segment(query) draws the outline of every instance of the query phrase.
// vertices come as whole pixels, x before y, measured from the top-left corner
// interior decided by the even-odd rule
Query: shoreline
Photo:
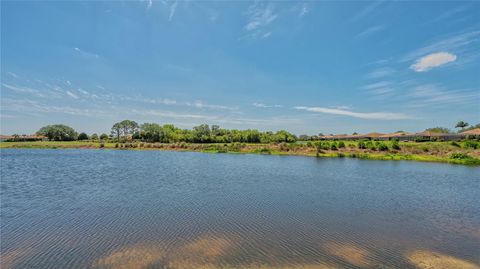
[[[147,143],[143,142],[131,143],[103,143],[96,141],[77,141],[67,142],[39,141],[37,142],[0,142],[0,149],[94,149],[133,150],[148,150],[179,151],[213,153],[244,154],[278,155],[293,156],[300,156],[324,158],[354,158],[372,160],[397,161],[414,161],[444,163],[473,166],[480,166],[480,158],[475,156],[480,155],[480,149],[470,150],[452,150],[438,154],[420,154],[409,148],[406,152],[398,151],[383,151],[361,150],[350,147],[333,150],[320,150],[317,155],[317,150],[305,144],[292,143],[268,144],[246,144],[236,143],[214,144],[178,143]],[[434,145],[428,144],[423,147],[424,149],[428,146],[435,149]],[[452,158],[452,154],[457,154],[461,158]],[[430,142],[438,144],[446,142]],[[407,142],[405,144],[401,146],[408,147]]]

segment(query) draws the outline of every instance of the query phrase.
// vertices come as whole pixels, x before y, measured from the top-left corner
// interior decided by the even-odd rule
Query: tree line
[[[131,140],[138,140],[146,142],[174,143],[178,142],[201,143],[230,143],[234,142],[249,143],[294,142],[297,141],[313,141],[318,140],[321,135],[317,136],[301,135],[297,136],[284,130],[274,132],[270,131],[263,132],[255,129],[240,130],[232,129],[224,129],[217,125],[211,125],[203,124],[196,126],[191,129],[183,129],[176,127],[172,124],[145,123],[141,124],[131,120],[123,120],[112,125],[110,136],[104,133],[100,135],[96,134],[89,136],[85,133],[77,133],[73,128],[63,124],[49,125],[41,128],[36,134],[46,136],[49,140],[54,141],[93,140],[108,140],[120,142]],[[455,128],[460,128],[459,132],[475,128],[480,128],[480,124],[473,125],[468,128],[469,124],[460,120],[455,126]],[[426,130],[430,131],[444,133],[453,133],[450,129],[442,127],[427,128]]]
[[[291,142],[295,142],[298,138],[293,134],[284,130],[274,132],[268,131],[264,132],[254,129],[241,130],[231,129],[224,129],[217,125],[202,124],[189,129],[183,129],[176,127],[172,124],[145,123],[141,124],[131,120],[124,120],[113,124],[110,135],[104,134],[101,135],[93,134],[89,136],[85,133],[78,134],[73,128],[62,124],[50,125],[41,128],[36,135],[42,135],[53,141],[62,141],[85,140],[89,139],[94,140],[111,140],[121,142],[132,140],[138,140],[146,142],[174,143],[178,142],[199,143],[230,143],[234,142],[249,143]]]

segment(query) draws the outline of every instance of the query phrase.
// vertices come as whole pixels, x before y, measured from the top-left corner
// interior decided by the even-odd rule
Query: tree
[[[140,136],[145,140],[151,142],[158,142],[162,141],[163,135],[163,129],[159,124],[155,123],[145,123],[141,125],[141,129]]]
[[[194,142],[210,142],[210,138],[211,132],[210,128],[208,124],[201,124],[201,125],[193,127],[193,130]]]
[[[109,137],[107,134],[103,133],[100,135],[100,139],[103,140],[107,140]]]
[[[453,132],[449,129],[444,127],[432,127],[434,128],[429,128],[424,131],[428,131],[438,133],[451,133]]]
[[[98,140],[98,136],[95,132],[94,134],[92,134],[90,138],[93,140]]]
[[[112,127],[111,131],[112,135],[116,136],[117,137],[117,141],[120,141],[120,137],[124,137],[126,140],[129,136],[133,136],[138,130],[139,126],[135,121],[128,120],[124,120],[122,121],[114,124]]]
[[[88,140],[88,135],[85,133],[83,132],[79,134],[77,139],[80,140]]]
[[[115,123],[112,127],[111,131],[112,135],[117,137],[117,142],[121,141],[120,140],[120,137],[122,129],[122,127],[120,123]]]
[[[71,141],[76,139],[77,137],[77,132],[72,128],[68,126],[61,124],[58,124],[54,125],[50,125],[42,127],[36,134],[46,136],[49,140],[60,141]]]
[[[455,128],[459,128],[463,129],[469,125],[468,123],[463,121],[459,121],[456,125]]]

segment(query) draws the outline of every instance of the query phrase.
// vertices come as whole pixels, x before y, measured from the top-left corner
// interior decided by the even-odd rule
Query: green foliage
[[[103,140],[107,140],[109,137],[107,134],[103,133],[100,135],[100,139]]]
[[[432,127],[434,128],[429,128],[424,131],[428,131],[438,133],[444,133],[449,134],[447,133],[451,133],[453,132],[449,129],[444,127]]]
[[[382,142],[378,144],[378,147],[377,145],[378,150],[383,151],[388,151],[388,146],[384,143]]]
[[[345,148],[345,143],[342,141],[341,140],[338,144],[338,148]]]
[[[79,134],[77,139],[80,140],[88,140],[89,138],[87,134],[83,132]]]
[[[398,138],[397,140],[393,140],[391,145],[392,149],[396,150],[400,150],[401,148],[399,144]]]
[[[359,141],[358,144],[358,148],[361,149],[366,149],[367,147],[365,142],[363,141]]]
[[[68,126],[61,124],[58,124],[54,125],[50,125],[42,127],[36,134],[46,136],[49,140],[58,141],[72,141],[76,139],[77,135],[76,131],[72,128]]]
[[[462,129],[468,126],[469,125],[468,123],[463,121],[459,121],[455,126],[455,128],[460,128]]]
[[[453,141],[449,143],[451,144],[450,145],[457,147],[461,148],[459,147],[461,147],[460,144],[456,143],[458,142]]]
[[[469,140],[465,141],[463,145],[465,147],[463,148],[470,149],[478,149],[479,147],[479,143],[475,141],[474,141]]]
[[[99,136],[98,138],[98,134],[95,133],[91,135],[90,138],[90,139],[94,140],[98,140]]]

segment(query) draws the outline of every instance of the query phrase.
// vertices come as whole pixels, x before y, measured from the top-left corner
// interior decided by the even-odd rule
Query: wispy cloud
[[[368,15],[376,10],[383,2],[384,1],[375,1],[373,2],[372,2],[367,6],[362,9],[358,12],[352,17],[351,17],[350,21],[356,21]]]
[[[172,21],[172,20],[175,15],[178,3],[176,0],[175,2],[173,2],[170,6],[168,21]]]
[[[24,94],[29,94],[38,97],[44,97],[44,94],[43,94],[38,90],[27,87],[22,87],[8,84],[2,83],[2,86],[14,92]]]
[[[394,93],[394,89],[392,86],[392,82],[388,81],[381,81],[373,83],[364,86],[361,88],[367,90],[368,93],[380,99],[382,99],[392,95]]]
[[[436,52],[438,53],[433,53],[422,57],[418,59],[417,59],[416,63],[413,64],[409,67],[413,70],[417,72],[424,72],[436,67],[438,67],[454,61],[457,59],[457,56],[453,54],[446,52]]]
[[[153,0],[148,0],[147,3],[147,8],[146,6],[147,10],[151,8],[153,4]]]
[[[299,17],[303,17],[304,16],[309,12],[309,8],[308,3],[303,3],[300,10],[299,15]]]
[[[276,104],[274,105],[268,105],[261,103],[255,103],[251,104],[255,107],[260,108],[280,108],[284,106]]]
[[[81,55],[81,56],[91,58],[95,58],[97,59],[101,57],[97,54],[85,51],[77,47],[74,47],[73,50]]]
[[[368,28],[361,32],[356,35],[357,38],[363,38],[371,35],[377,32],[382,31],[385,29],[386,29],[386,27],[382,25],[377,25]]]
[[[331,108],[319,107],[310,107],[298,106],[294,109],[318,113],[338,115],[346,116],[363,119],[382,120],[396,120],[411,119],[411,117],[402,113],[380,112],[356,112],[348,110],[342,109]]]
[[[267,31],[265,28],[271,24],[278,16],[277,12],[276,14],[273,6],[274,5],[260,2],[256,2],[249,6],[247,14],[248,16],[247,24],[244,27],[247,32],[249,32],[251,37],[261,38],[265,38],[271,35],[271,31]]]
[[[11,76],[11,77],[18,78],[18,75],[12,72],[7,72],[7,74]]]
[[[68,90],[67,89],[65,93],[69,96],[75,99],[79,99],[79,97],[75,94],[72,92]]]
[[[206,104],[206,103],[196,100],[198,101],[192,102],[186,102],[185,105],[201,109],[208,109],[225,110],[235,110],[239,109],[237,107],[233,107],[221,105]]]
[[[415,87],[409,94],[410,99],[409,106],[420,107],[442,105],[467,104],[471,103],[476,104],[480,103],[480,89],[474,90],[469,89],[457,90],[448,90],[434,84],[428,84]]]
[[[395,71],[394,69],[386,67],[382,68],[379,68],[373,71],[366,75],[366,78],[371,79],[376,79],[388,76],[394,73]]]
[[[468,46],[476,42],[480,41],[480,30],[476,30],[454,35],[435,42],[429,45],[422,47],[411,52],[402,57],[401,62],[405,62],[412,61],[426,55],[433,53],[444,51],[452,51],[457,53],[461,51],[466,51],[475,50],[475,48],[469,50]]]

